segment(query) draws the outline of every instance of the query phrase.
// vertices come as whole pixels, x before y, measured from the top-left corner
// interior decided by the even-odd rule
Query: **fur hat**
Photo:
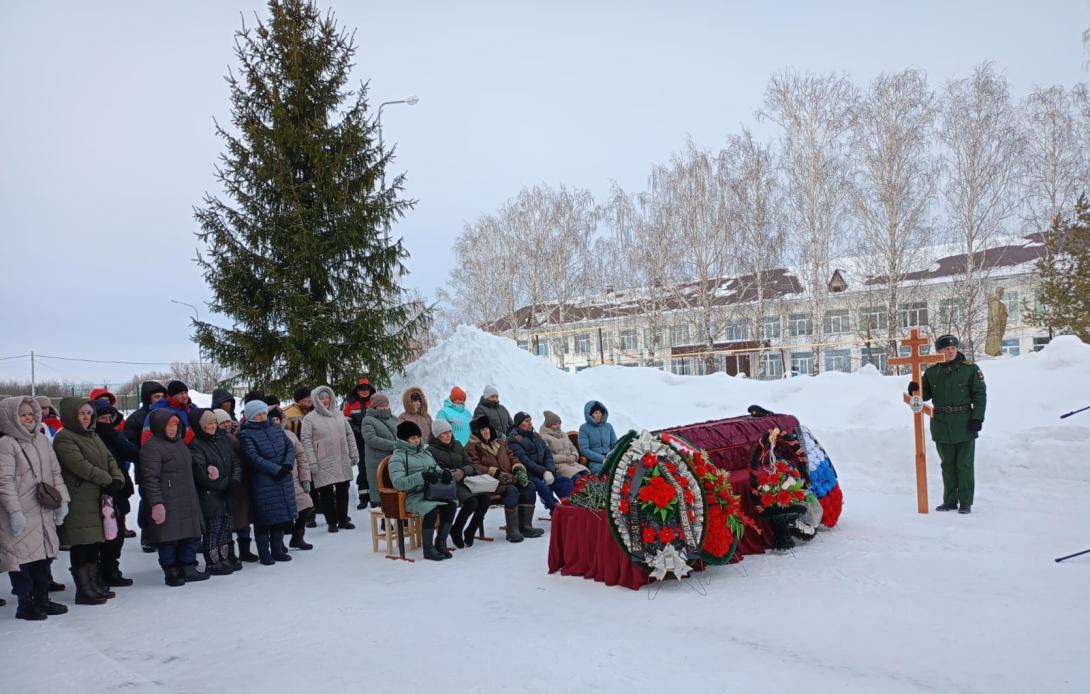
[[[265,397],[264,401],[270,408],[279,406],[281,403],[280,399],[275,395],[270,394]]]
[[[936,351],[943,349],[943,348],[951,346],[957,348],[961,347],[959,340],[956,336],[949,334],[945,334],[936,339],[935,346]]]
[[[487,399],[491,397],[499,395],[498,390],[492,385],[487,385],[484,389],[483,394],[483,398]]]
[[[437,438],[444,433],[452,432],[452,427],[449,421],[442,419],[436,419],[433,423],[431,433]]]
[[[49,397],[42,395],[36,396],[36,401],[43,410],[48,407],[56,414],[56,409],[53,405]]]
[[[479,435],[481,430],[487,428],[492,434],[493,438],[495,438],[495,433],[492,429],[490,421],[486,415],[481,415],[481,416],[471,421],[470,426],[472,433]]]
[[[264,390],[258,389],[246,393],[243,397],[243,404],[245,405],[251,401],[258,400],[264,401],[265,395]]]
[[[243,409],[245,418],[250,421],[259,414],[267,414],[269,407],[262,399],[256,399],[248,401]]]
[[[389,407],[389,398],[383,393],[376,393],[370,397],[367,408],[372,409],[383,406]]]
[[[304,386],[296,388],[293,392],[293,401],[297,403],[306,398],[311,396],[311,389]]]
[[[467,394],[464,390],[457,386],[454,386],[450,392],[449,398],[452,403],[457,402],[465,402],[467,398]]]
[[[420,427],[413,422],[407,420],[398,424],[396,431],[397,438],[404,441],[408,441],[411,437],[415,436],[420,437],[422,434]]]
[[[188,392],[188,387],[182,382],[178,380],[171,380],[167,386],[167,392],[168,396],[174,396],[184,392]]]
[[[559,424],[561,422],[561,418],[555,413],[546,409],[543,414],[543,422],[545,426],[551,426],[555,424]]]

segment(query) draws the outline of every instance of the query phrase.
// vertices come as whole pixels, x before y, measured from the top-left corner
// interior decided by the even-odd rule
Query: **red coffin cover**
[[[662,431],[684,438],[695,447],[708,453],[712,463],[722,469],[733,471],[748,468],[754,447],[765,433],[775,427],[786,433],[800,426],[797,417],[785,414],[776,414],[764,417],[743,416],[667,428]]]

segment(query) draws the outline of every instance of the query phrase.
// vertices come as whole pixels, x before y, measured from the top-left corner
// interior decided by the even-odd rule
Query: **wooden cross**
[[[915,435],[918,512],[922,514],[928,514],[928,496],[927,487],[925,445],[923,425],[923,415],[933,416],[933,409],[926,404],[921,411],[913,413]],[[888,360],[889,364],[895,366],[908,365],[912,370],[912,380],[920,384],[922,396],[922,374],[921,365],[942,362],[946,359],[940,354],[925,355],[920,352],[921,347],[929,344],[929,340],[920,336],[917,329],[913,327],[909,337],[900,341],[901,345],[909,348],[909,355],[905,357],[895,357]],[[911,398],[906,392],[903,397],[905,404],[911,404]]]

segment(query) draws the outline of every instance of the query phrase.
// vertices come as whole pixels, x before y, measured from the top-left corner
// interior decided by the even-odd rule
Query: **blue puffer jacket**
[[[448,397],[444,402],[444,405],[436,415],[435,419],[443,419],[447,421],[451,424],[453,437],[464,446],[468,442],[470,434],[470,422],[471,416],[469,411],[465,408],[464,404],[455,405]]]
[[[612,425],[608,423],[608,409],[598,401],[588,401],[584,407],[585,423],[580,426],[578,434],[578,442],[581,455],[587,458],[589,467],[594,474],[599,474],[607,456],[616,444],[618,440]],[[595,423],[591,416],[591,412],[596,406],[601,408],[603,415],[600,423]]]
[[[533,477],[543,478],[546,470],[555,474],[555,463],[551,451],[542,437],[533,431],[524,431],[515,426],[508,432],[506,442],[509,450],[526,468],[529,475]]]
[[[296,521],[297,510],[291,470],[295,463],[296,450],[280,427],[273,426],[267,421],[258,422],[248,421],[242,425],[240,436],[240,447],[242,455],[251,467],[252,506],[255,526],[270,526]],[[283,468],[289,472],[280,479],[275,477]]]

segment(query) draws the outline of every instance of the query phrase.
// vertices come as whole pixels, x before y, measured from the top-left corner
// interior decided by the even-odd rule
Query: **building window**
[[[1020,314],[1020,305],[1019,292],[1015,291],[1003,291],[1002,301],[1005,305],[1007,309],[1008,315],[1007,319],[1008,325],[1021,323]]]
[[[638,336],[636,330],[624,330],[619,333],[620,350],[628,352],[635,352],[638,348]]]
[[[846,349],[838,349],[836,350],[827,350],[825,353],[825,371],[834,371],[851,372],[851,351]]]
[[[1003,339],[1001,345],[1001,353],[1012,356],[1018,356],[1020,353],[1020,340],[1016,339]]]
[[[671,370],[674,374],[681,375],[692,375],[692,359],[688,358],[676,358],[671,360]]]
[[[940,301],[940,322],[944,325],[949,326],[958,325],[963,322],[965,313],[965,307],[964,300],[960,298],[944,299]]]
[[[814,373],[814,361],[812,352],[795,352],[791,354],[792,371],[793,375],[809,375]]]
[[[725,330],[725,339],[728,341],[743,341],[748,340],[748,325],[744,319],[731,319],[728,323]]]
[[[588,333],[575,335],[575,353],[584,355],[590,353],[591,337]]]
[[[760,364],[761,374],[767,378],[781,378],[783,375],[783,361],[781,356],[778,352],[761,353]]]
[[[1038,337],[1033,337],[1033,352],[1039,352],[1050,342],[1051,338],[1047,336],[1042,336]]]
[[[671,331],[671,345],[674,346],[690,345],[689,326],[685,325],[672,326]]]
[[[851,329],[850,324],[850,319],[848,310],[838,310],[828,311],[825,315],[824,323],[825,333],[830,334],[848,333]]]
[[[549,355],[549,348],[548,341],[543,339],[539,339],[537,343],[537,353],[539,356],[548,357]]]
[[[911,356],[910,352],[910,348],[906,346],[900,346],[898,352],[899,350],[899,356],[904,357]],[[930,344],[925,344],[920,347],[919,352],[922,355],[926,355],[930,354],[931,347]]]
[[[885,331],[888,327],[888,318],[886,310],[884,306],[865,307],[861,312],[861,325],[860,329],[865,332],[880,331]]]
[[[923,327],[928,325],[928,311],[926,302],[915,302],[917,303],[902,304],[899,309],[900,324],[902,328]]]
[[[806,313],[802,314],[791,314],[789,317],[789,335],[793,337],[802,336],[807,336],[812,335],[813,329],[811,314]]]
[[[875,347],[868,348],[864,347],[862,350],[862,365],[872,364],[880,371],[884,373],[888,371],[888,355],[885,348]]]
[[[517,343],[518,348],[524,350],[529,351],[529,346],[527,340],[518,340]]]
[[[761,319],[762,323],[762,337],[765,339],[781,339],[781,320],[780,316],[766,316]]]
[[[665,346],[662,339],[663,335],[662,330],[653,330],[648,328],[644,330],[644,345],[646,349],[650,349]]]

